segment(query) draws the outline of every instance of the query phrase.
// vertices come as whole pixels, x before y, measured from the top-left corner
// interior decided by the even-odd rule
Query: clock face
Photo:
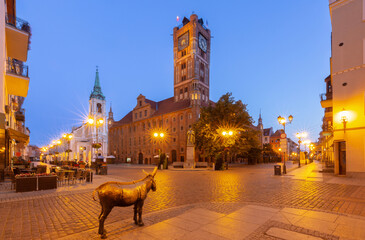
[[[189,44],[189,32],[187,32],[185,33],[178,38],[178,51],[180,51],[186,48]]]
[[[199,40],[198,38],[199,42],[199,46],[205,53],[207,50],[207,41],[205,37],[201,34],[199,34]]]

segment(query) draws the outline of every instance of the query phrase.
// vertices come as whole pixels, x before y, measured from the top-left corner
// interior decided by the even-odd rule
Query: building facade
[[[189,19],[184,17],[182,25],[174,28],[173,33],[174,73],[174,96],[170,98],[160,101],[153,101],[140,94],[137,98],[135,107],[128,114],[118,121],[109,120],[112,123],[109,128],[109,154],[116,156],[116,160],[122,162],[130,162],[142,164],[150,164],[155,163],[159,151],[166,153],[170,162],[185,162],[187,158],[187,134],[193,124],[198,120],[201,106],[208,106],[211,102],[209,99],[209,84],[210,55],[211,37],[210,30],[205,27],[202,19],[199,19],[197,15],[192,14]],[[205,161],[197,154],[195,154],[194,161]],[[162,138],[158,133],[163,133]],[[153,136],[156,132],[157,137]],[[109,116],[110,120],[113,116]]]
[[[331,44],[332,48],[331,67],[331,73],[332,99],[327,99],[329,106],[332,105],[333,127],[333,137],[335,173],[342,175],[353,172],[365,172],[365,103],[364,99],[365,85],[365,0],[330,0],[329,5],[332,27],[332,35]]]
[[[12,165],[13,158],[24,158],[26,147],[29,142],[29,130],[25,126],[25,110],[22,106],[24,101],[28,94],[29,80],[28,67],[23,63],[27,61],[31,33],[29,23],[21,19],[16,16],[16,0],[4,0],[0,5],[0,32],[0,59],[2,64],[0,64],[0,155],[0,170]]]

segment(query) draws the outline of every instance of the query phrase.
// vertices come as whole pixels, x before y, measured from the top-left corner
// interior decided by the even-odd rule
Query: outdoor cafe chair
[[[79,180],[80,183],[81,181],[82,173],[83,172],[79,170],[79,171],[76,172],[75,181]]]
[[[68,180],[68,186],[70,183],[70,181],[74,182],[75,178],[75,172],[73,171],[71,172],[69,172],[67,177],[66,178],[67,182]]]
[[[57,172],[57,181],[59,186],[61,183],[63,184],[65,180],[65,172]]]

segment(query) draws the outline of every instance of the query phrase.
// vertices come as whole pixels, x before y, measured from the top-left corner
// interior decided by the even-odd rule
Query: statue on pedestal
[[[193,130],[189,129],[187,133],[187,145],[189,146],[193,146],[195,142],[195,134]]]

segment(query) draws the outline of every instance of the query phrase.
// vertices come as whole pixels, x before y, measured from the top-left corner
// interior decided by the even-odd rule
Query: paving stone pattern
[[[157,192],[150,192],[144,206],[144,214],[194,203],[208,206],[212,211],[226,213],[236,210],[244,203],[253,203],[281,208],[286,207],[313,209],[326,212],[331,212],[365,216],[365,187],[317,182],[294,180],[284,177],[273,176],[273,165],[259,165],[233,169],[226,171],[201,171],[197,172],[159,171],[156,176]],[[98,224],[97,218],[100,213],[100,204],[92,200],[92,190],[85,190],[80,192],[73,192],[68,194],[50,195],[43,196],[41,191],[36,197],[27,199],[0,203],[0,239],[55,239],[96,228]],[[140,168],[123,168],[119,166],[110,166],[108,173],[114,178],[123,180],[128,179],[138,179],[144,176]],[[132,207],[126,208],[114,208],[105,224],[112,224],[125,219],[132,221],[133,215]]]

